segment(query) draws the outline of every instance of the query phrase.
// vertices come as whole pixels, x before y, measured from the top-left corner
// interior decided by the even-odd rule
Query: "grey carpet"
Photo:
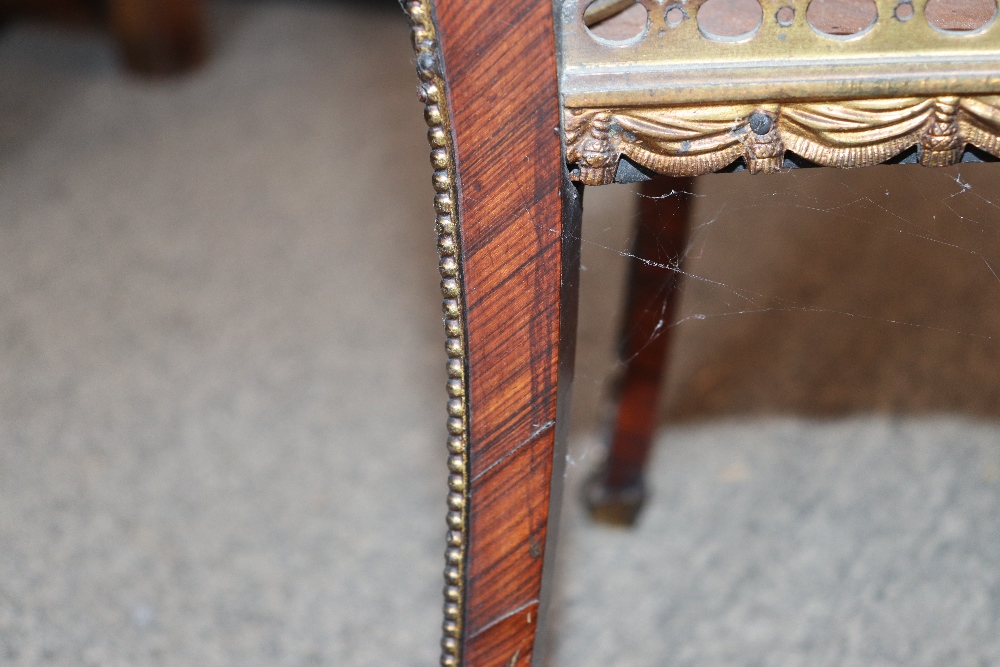
[[[214,4],[217,48],[209,67],[186,79],[148,83],[121,75],[109,46],[94,36],[19,25],[0,36],[0,652],[3,665],[428,665],[437,662],[443,534],[443,360],[426,146],[404,20],[397,8],[362,4]],[[684,298],[663,415],[663,436],[650,475],[655,494],[636,531],[615,531],[589,525],[576,502],[576,484],[599,453],[602,391],[614,367],[610,353],[635,193],[626,187],[588,190],[578,378],[553,661],[555,665],[1000,665],[1000,406],[1000,292],[995,173],[984,166],[932,172],[900,167],[841,175],[819,170],[765,178],[713,177],[701,181]]]

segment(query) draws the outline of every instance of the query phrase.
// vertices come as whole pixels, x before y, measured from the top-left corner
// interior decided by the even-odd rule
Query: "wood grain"
[[[462,272],[466,311],[470,466],[469,515],[462,659],[464,665],[530,665],[535,653],[543,591],[543,563],[551,554],[549,519],[553,475],[561,481],[556,436],[571,372],[564,360],[570,358],[575,309],[574,255],[566,249],[578,246],[574,236],[564,245],[563,196],[576,193],[566,182],[560,141],[555,44],[551,2],[497,3],[484,0],[442,0],[436,4],[436,19],[448,95],[458,177]]]
[[[995,0],[930,0],[925,7],[925,15],[929,23],[935,27],[943,30],[963,32],[976,30],[990,23],[997,12],[997,6]]]

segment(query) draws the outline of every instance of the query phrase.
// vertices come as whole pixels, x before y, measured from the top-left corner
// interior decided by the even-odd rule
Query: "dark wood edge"
[[[466,400],[469,442],[467,527],[462,628],[458,653],[461,665],[508,667],[538,663],[539,614],[545,612],[548,576],[555,541],[550,504],[557,505],[564,457],[559,450],[569,397],[575,300],[578,233],[564,231],[564,210],[578,210],[577,188],[567,183],[561,139],[552,4],[537,1],[513,5],[485,1],[439,0],[435,12],[455,153],[467,369]]]

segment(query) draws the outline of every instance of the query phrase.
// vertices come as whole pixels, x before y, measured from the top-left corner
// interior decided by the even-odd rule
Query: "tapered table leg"
[[[541,663],[548,584],[551,572],[565,457],[561,446],[572,373],[579,260],[579,193],[569,181],[562,152],[552,2],[544,0],[511,4],[482,0],[417,0],[406,4],[411,20],[432,151],[448,357],[450,493],[445,578],[444,665],[518,667]]]
[[[620,366],[616,384],[614,414],[606,460],[585,488],[586,500],[592,516],[599,521],[620,525],[631,525],[636,519],[646,496],[644,473],[656,427],[656,409],[673,331],[671,327],[678,298],[682,256],[687,238],[693,179],[659,177],[641,184],[638,219],[630,264],[625,307],[619,339],[618,361]]]
[[[204,61],[208,52],[208,39],[204,7],[201,0],[110,0],[108,7],[110,23],[127,67],[136,73],[150,75],[160,75],[180,73],[195,67]]]

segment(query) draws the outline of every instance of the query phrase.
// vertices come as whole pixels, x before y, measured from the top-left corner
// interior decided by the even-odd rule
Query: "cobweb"
[[[603,454],[610,379],[621,366],[614,353],[626,273],[631,265],[653,261],[632,252],[639,192],[635,186],[592,187],[585,192],[581,313],[564,522],[559,551],[562,567],[555,666],[626,665],[630,667],[724,665],[998,664],[1000,615],[1000,446],[1000,165],[970,164],[944,169],[889,165],[853,171],[804,169],[768,176],[721,174],[695,180],[691,232],[680,263],[664,269],[682,272],[680,304],[653,334],[672,336],[658,437],[647,477],[652,491],[636,528],[622,532],[586,520],[579,487]]]
[[[992,416],[1000,415],[1000,187],[995,164],[964,164],[940,170],[902,164],[854,170],[800,169],[774,175],[721,174],[695,179],[689,239],[679,263],[664,268],[682,273],[681,299],[673,317],[663,319],[656,335],[671,335],[674,342],[663,405],[667,420],[723,413],[771,412],[831,415],[870,411],[915,413],[953,411]],[[616,185],[588,189],[584,198],[583,269],[575,422],[599,422],[608,379],[620,365],[614,354],[625,276],[631,262],[657,263],[632,252],[639,187]]]

